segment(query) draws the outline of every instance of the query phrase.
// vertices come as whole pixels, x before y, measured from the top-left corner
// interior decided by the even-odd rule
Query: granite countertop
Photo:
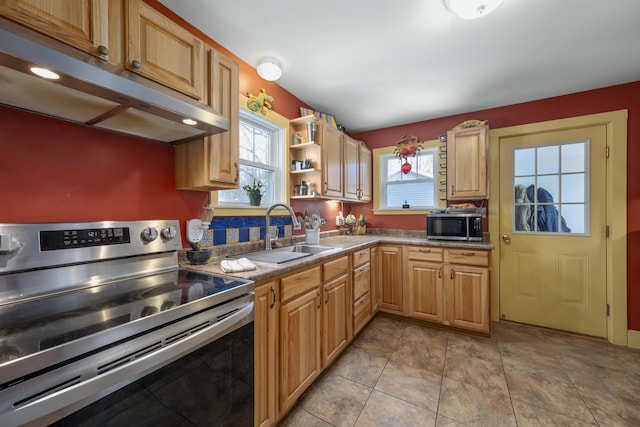
[[[325,254],[314,255],[279,265],[263,264],[256,264],[256,270],[236,273],[225,273],[220,266],[220,261],[227,255],[222,247],[218,249],[207,263],[203,265],[191,265],[186,258],[185,251],[181,251],[179,258],[181,268],[208,273],[227,275],[252,280],[256,282],[260,282],[321,262],[342,256],[347,253],[352,252],[379,244],[404,244],[435,247],[486,250],[492,250],[494,247],[487,234],[482,242],[463,242],[427,240],[423,233],[402,231],[389,231],[381,233],[362,235],[352,235],[338,234],[334,232],[322,233],[319,245],[340,248],[341,250]],[[304,239],[297,242],[295,238],[291,243],[303,243]],[[255,246],[246,250],[248,251],[257,250]],[[234,255],[240,255],[243,253],[235,250]]]

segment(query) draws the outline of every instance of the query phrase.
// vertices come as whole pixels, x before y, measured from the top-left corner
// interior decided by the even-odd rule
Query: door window
[[[565,233],[575,235],[586,235],[590,234],[588,217],[589,189],[589,140],[563,142],[554,144],[514,149],[514,232],[531,233]]]

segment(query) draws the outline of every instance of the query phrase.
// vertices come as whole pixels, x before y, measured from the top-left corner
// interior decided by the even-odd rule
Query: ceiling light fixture
[[[277,80],[281,77],[282,73],[279,63],[275,58],[269,58],[263,58],[257,67],[257,71],[259,76],[265,80],[269,81],[273,81]]]
[[[464,19],[476,19],[485,16],[497,8],[501,4],[503,0],[443,0],[446,7],[460,17]]]

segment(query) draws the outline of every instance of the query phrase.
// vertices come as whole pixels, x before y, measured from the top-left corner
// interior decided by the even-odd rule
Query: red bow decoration
[[[405,163],[402,165],[401,169],[404,174],[407,174],[411,171],[412,167],[408,162],[407,157],[414,156],[423,148],[422,143],[417,136],[413,135],[408,136],[403,134],[395,143],[396,147],[394,150],[394,154],[401,159],[405,159]]]

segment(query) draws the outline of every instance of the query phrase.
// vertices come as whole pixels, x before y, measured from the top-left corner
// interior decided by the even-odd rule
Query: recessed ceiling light
[[[48,69],[39,67],[31,67],[30,70],[33,73],[43,78],[48,79],[55,80],[60,78],[60,76],[56,73]]]
[[[197,121],[194,120],[189,118],[185,118],[187,119],[183,119],[182,122],[187,125],[193,126],[197,124]]]

